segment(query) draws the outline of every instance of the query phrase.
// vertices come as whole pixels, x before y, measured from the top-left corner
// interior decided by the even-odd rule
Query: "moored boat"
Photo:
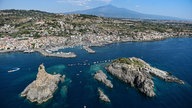
[[[20,70],[20,68],[16,67],[18,68],[13,68],[7,72],[10,72],[8,73],[14,72]]]

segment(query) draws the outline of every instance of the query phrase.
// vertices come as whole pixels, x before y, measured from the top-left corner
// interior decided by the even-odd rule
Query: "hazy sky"
[[[0,9],[28,9],[26,10],[32,9],[46,11],[51,12],[62,13],[70,11],[81,10],[83,10],[100,6],[111,4],[115,6],[125,8],[143,13],[150,14],[163,15],[168,16],[172,16],[181,18],[192,19],[192,0],[0,0]]]

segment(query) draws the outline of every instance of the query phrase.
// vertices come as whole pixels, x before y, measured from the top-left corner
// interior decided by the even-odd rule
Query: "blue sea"
[[[67,49],[61,50],[66,52],[71,51],[77,53],[77,58],[67,58],[45,57],[38,53],[30,53],[30,54],[18,52],[0,54],[0,108],[86,108],[155,108],[192,108],[192,38],[171,38],[162,41],[148,42],[131,42],[110,44],[103,47],[93,47],[91,48],[97,52],[93,55],[88,53],[80,47],[76,47],[72,49]],[[121,57],[137,57],[143,59],[151,65],[157,68],[170,72],[175,76],[185,81],[184,85],[173,83],[169,83],[155,77],[153,79],[155,86],[154,91],[155,89],[156,96],[152,98],[147,97],[134,88],[131,87],[107,73],[104,68],[107,63],[102,61],[115,59]],[[25,88],[29,84],[36,79],[37,69],[42,62],[45,65],[47,72],[53,74],[54,72],[66,75],[65,83],[59,83],[59,87],[54,94],[54,97],[47,102],[42,104],[32,103],[19,95]],[[112,89],[108,88],[94,79],[93,76],[96,71],[100,69],[104,71],[112,82],[115,87]],[[105,103],[99,100],[97,88],[101,88],[110,99],[112,103]],[[18,66],[21,69],[15,72],[9,73],[7,71]]]

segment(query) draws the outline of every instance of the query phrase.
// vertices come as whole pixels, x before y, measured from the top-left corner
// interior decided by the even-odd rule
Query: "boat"
[[[8,73],[14,72],[20,70],[20,68],[16,67],[18,68],[13,68],[7,72],[10,72]]]

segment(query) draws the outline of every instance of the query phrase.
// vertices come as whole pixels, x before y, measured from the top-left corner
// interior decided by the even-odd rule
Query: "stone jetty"
[[[53,53],[53,52],[48,50],[44,50],[38,49],[39,50],[35,50],[41,53],[42,55],[46,56],[55,57],[68,58],[73,58],[77,56],[75,53],[71,52],[66,52],[68,53],[62,52],[57,52]]]
[[[83,50],[84,49],[89,53],[95,53],[94,49],[93,51],[89,46],[83,46]]]

